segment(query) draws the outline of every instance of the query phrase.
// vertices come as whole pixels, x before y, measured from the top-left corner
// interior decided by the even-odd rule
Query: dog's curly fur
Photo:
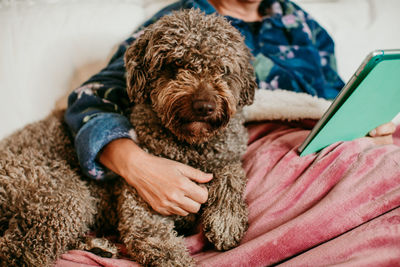
[[[127,72],[128,95],[135,104],[132,109],[131,120],[141,147],[153,154],[179,161],[214,175],[213,180],[207,184],[210,196],[198,214],[206,236],[217,249],[224,250],[237,246],[247,227],[247,210],[243,197],[246,180],[240,159],[246,148],[247,135],[243,124],[242,107],[252,103],[256,86],[250,53],[246,47],[240,34],[222,17],[215,15],[206,16],[198,11],[191,10],[174,13],[164,17],[144,30],[143,34],[128,48],[125,57]],[[50,266],[60,254],[71,248],[80,247],[80,240],[89,229],[118,229],[121,238],[133,259],[147,266],[191,266],[195,264],[185,247],[182,236],[178,236],[176,229],[188,229],[199,219],[194,216],[163,216],[153,211],[149,205],[140,198],[135,189],[120,179],[104,182],[92,181],[82,177],[72,144],[62,121],[62,114],[58,113],[26,127],[0,142],[0,258],[2,266]]]

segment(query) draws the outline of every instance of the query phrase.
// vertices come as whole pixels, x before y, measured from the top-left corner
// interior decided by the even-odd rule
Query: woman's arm
[[[318,51],[320,59],[320,63],[321,71],[323,75],[325,82],[325,89],[323,97],[329,99],[334,99],[344,85],[344,83],[341,78],[338,74],[337,69],[335,49],[335,44],[333,39],[325,29],[311,16],[297,5],[293,3],[294,6],[304,14],[304,23],[305,21],[304,29],[311,36],[311,41]]]
[[[130,105],[128,96],[126,90],[126,79],[125,75],[126,71],[124,64],[124,55],[126,50],[135,40],[140,35],[144,28],[158,20],[158,19],[174,10],[182,8],[182,4],[178,2],[168,6],[161,10],[137,29],[129,38],[122,43],[105,68],[93,76],[80,87],[70,94],[68,101],[68,106],[65,116],[65,120],[75,140],[75,145],[79,161],[83,172],[89,177],[96,179],[104,179],[114,174],[97,162],[98,154],[107,144],[116,139],[123,138],[130,138],[130,134],[133,130],[129,121],[125,115]]]
[[[130,38],[121,44],[108,65],[101,71],[92,77],[80,87],[73,91],[70,95],[68,101],[68,106],[65,116],[65,120],[74,138],[76,150],[81,167],[86,176],[96,179],[104,179],[113,174],[96,161],[99,151],[106,145],[113,140],[120,138],[129,138],[132,127],[129,121],[125,115],[126,110],[129,106],[129,99],[126,92],[125,70],[123,56],[128,45],[134,41],[134,38]]]

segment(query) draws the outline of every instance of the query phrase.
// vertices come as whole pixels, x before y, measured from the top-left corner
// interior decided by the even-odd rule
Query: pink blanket
[[[254,123],[248,126],[250,137],[248,150],[242,161],[248,176],[246,197],[249,208],[249,229],[238,247],[225,252],[220,252],[210,249],[202,233],[188,237],[185,242],[200,266],[264,266],[281,264],[283,266],[325,266],[329,265],[352,266],[400,266],[400,126],[395,135],[395,145],[376,146],[369,140],[364,138],[354,141],[334,144],[317,154],[299,157],[296,150],[305,138],[309,131],[283,123]],[[56,266],[139,266],[127,259],[105,259],[84,251],[70,251],[59,259]]]

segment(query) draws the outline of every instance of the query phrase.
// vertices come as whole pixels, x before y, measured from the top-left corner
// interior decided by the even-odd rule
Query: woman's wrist
[[[130,176],[131,168],[135,166],[138,160],[148,157],[148,154],[144,151],[132,140],[128,138],[120,138],[112,141],[104,147],[100,154],[99,159],[100,163],[112,171],[119,175],[125,179]]]

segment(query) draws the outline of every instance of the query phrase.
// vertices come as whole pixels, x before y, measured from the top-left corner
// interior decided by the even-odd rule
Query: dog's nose
[[[215,102],[211,101],[201,100],[195,100],[192,105],[193,109],[196,114],[197,115],[204,116],[208,116],[212,114],[215,110],[216,106]]]

